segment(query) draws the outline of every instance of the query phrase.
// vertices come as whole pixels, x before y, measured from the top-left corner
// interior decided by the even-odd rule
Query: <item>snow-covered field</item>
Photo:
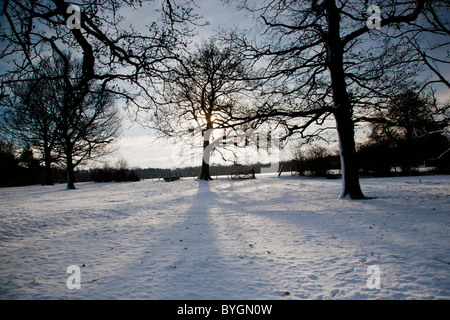
[[[360,201],[338,200],[341,181],[268,175],[259,175],[256,180],[230,180],[223,178],[208,182],[198,181],[188,178],[168,183],[154,180],[116,184],[79,183],[75,191],[65,190],[65,185],[0,188],[0,299],[450,299],[450,176],[439,176],[361,179],[363,191],[375,199]],[[67,268],[73,265],[79,266],[81,280],[80,289],[69,289]],[[368,269],[380,272],[368,273]]]

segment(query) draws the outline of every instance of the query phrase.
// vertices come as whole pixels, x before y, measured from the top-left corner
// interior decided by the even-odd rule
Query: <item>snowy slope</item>
[[[287,176],[278,178],[273,175],[259,175],[256,180],[235,181],[222,178],[208,182],[198,181],[188,178],[169,183],[154,180],[117,184],[79,183],[77,191],[65,190],[65,185],[20,187],[0,189],[0,299],[450,299],[450,176],[361,179],[364,194],[377,198],[363,201],[339,200],[340,180],[311,179]],[[80,266],[81,288],[69,290],[66,284],[68,267],[72,265]],[[368,289],[368,266],[379,267],[380,289]]]

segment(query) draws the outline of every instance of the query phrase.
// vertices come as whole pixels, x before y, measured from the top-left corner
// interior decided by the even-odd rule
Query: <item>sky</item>
[[[157,133],[144,128],[125,117],[123,124],[123,132],[116,142],[117,151],[114,155],[103,159],[103,162],[113,166],[118,160],[125,160],[129,167],[154,168],[172,168],[186,166],[197,166],[201,165],[201,149],[198,155],[186,157],[182,162],[180,159],[180,151],[189,144],[180,140],[176,141],[169,141],[166,139],[157,139]],[[253,27],[251,18],[247,16],[244,11],[239,11],[235,8],[235,4],[228,5],[219,0],[196,0],[196,12],[203,16],[203,21],[208,23],[208,25],[196,28],[199,34],[198,40],[205,39],[214,34],[215,31],[221,27],[230,27],[249,28]],[[154,1],[148,5],[133,11],[127,12],[127,18],[126,22],[132,25],[139,30],[152,22],[155,17],[155,13],[154,9],[160,5],[160,1]],[[293,157],[292,149],[286,148],[276,155],[282,160],[287,160]],[[265,160],[267,155],[263,154],[256,160]],[[104,163],[100,163],[88,164],[91,166],[102,166]],[[444,90],[443,93],[449,97],[448,92]],[[446,74],[450,74],[450,70],[446,70]],[[337,150],[336,143],[332,147]],[[117,105],[121,110],[123,105]]]

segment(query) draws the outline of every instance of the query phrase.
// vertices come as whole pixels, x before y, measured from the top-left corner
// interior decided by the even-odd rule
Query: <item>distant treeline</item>
[[[200,174],[201,168],[200,166],[194,167],[189,167],[173,169],[159,168],[136,168],[124,170],[106,166],[107,167],[84,170],[78,170],[76,174],[78,182],[87,181],[101,182],[124,181],[138,181],[135,179],[159,179],[171,177],[196,177]],[[258,173],[261,171],[261,167],[266,167],[269,165],[258,164],[245,166],[243,165],[212,165],[210,168],[211,176],[219,176],[230,175],[232,172],[252,168]],[[118,176],[123,178],[116,179],[117,175]],[[125,179],[126,176],[129,179]]]
[[[431,138],[420,140],[412,147],[407,147],[414,152],[405,152],[406,146],[401,144],[396,145],[371,142],[360,145],[358,149],[358,156],[361,175],[372,176],[412,175],[420,173],[416,170],[421,166],[432,167],[434,173],[450,174],[450,152],[444,153],[450,146],[449,140],[442,138]],[[18,153],[13,145],[0,140],[0,187],[20,186],[43,183],[45,178],[45,170],[38,160],[34,158],[31,149],[27,148]],[[75,171],[76,182],[115,182],[138,181],[144,179],[160,179],[168,177],[197,177],[201,170],[201,166],[174,169],[154,168],[129,168],[123,165],[110,166],[106,165],[101,168],[95,168]],[[313,176],[336,178],[340,177],[340,159],[339,155],[329,153],[326,149],[318,147],[310,147],[305,153],[297,152],[292,160],[280,163],[278,167],[285,173],[289,172],[294,175]],[[233,172],[253,168],[256,173],[261,173],[261,168],[269,165],[256,164],[251,166],[233,165],[212,165],[210,171],[213,178],[217,176],[228,176]],[[54,183],[65,183],[67,178],[66,170],[56,167],[52,167],[52,175]]]
[[[41,162],[34,158],[31,148],[26,148],[19,150],[10,143],[4,141],[0,141],[0,187],[6,187],[21,186],[37,184],[43,184],[45,180],[45,169]],[[75,170],[75,176],[76,182],[117,182],[138,181],[142,179],[157,179],[169,177],[195,177],[199,175],[202,167],[190,167],[174,169],[156,168],[128,168],[124,163],[119,161],[118,165],[112,166],[106,165],[100,168],[82,169]],[[254,167],[255,173],[260,173],[261,167],[269,165],[256,164],[252,166],[233,165],[227,166],[211,166],[211,174],[213,177],[221,175],[229,175],[234,171],[243,170]],[[56,166],[51,166],[53,183],[65,183],[67,179],[67,174],[64,169]]]
[[[395,142],[382,140],[377,140],[371,139],[359,145],[357,149],[357,157],[360,175],[369,176],[418,175],[420,167],[426,167],[434,173],[439,173],[450,174],[450,141],[445,135],[430,135],[420,138],[408,140],[404,139]],[[292,171],[300,175],[334,177],[336,169],[340,169],[340,159],[339,155],[332,155],[324,147],[311,147],[304,152],[296,152],[294,158],[289,164]]]

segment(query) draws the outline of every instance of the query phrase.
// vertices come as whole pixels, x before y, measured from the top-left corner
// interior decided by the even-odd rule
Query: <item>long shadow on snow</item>
[[[246,284],[242,281],[244,269],[238,266],[242,263],[238,255],[229,252],[233,250],[226,242],[220,241],[218,232],[220,227],[214,219],[213,215],[220,215],[220,199],[221,195],[211,190],[210,184],[215,182],[197,181],[198,185],[197,191],[192,200],[192,204],[186,209],[184,204],[177,205],[172,202],[168,205],[166,212],[173,212],[161,215],[157,219],[169,219],[173,221],[170,225],[147,231],[149,235],[144,235],[148,244],[146,251],[138,258],[134,258],[125,271],[115,275],[110,281],[117,281],[122,284],[128,280],[129,284],[110,288],[114,291],[106,294],[106,298],[117,297],[135,299],[213,299],[230,299],[253,298]]]

